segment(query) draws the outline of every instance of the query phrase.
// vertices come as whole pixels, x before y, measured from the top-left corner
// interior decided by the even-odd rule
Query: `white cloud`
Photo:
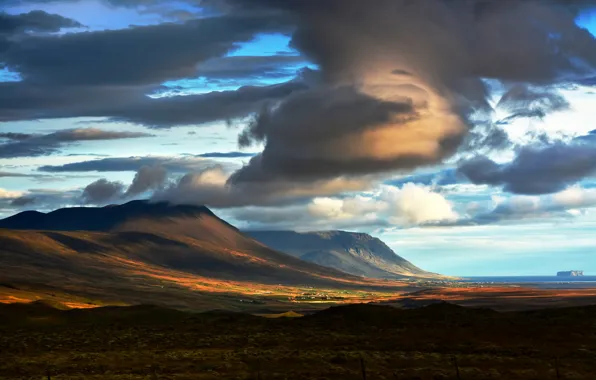
[[[418,224],[448,220],[454,220],[458,218],[457,214],[453,209],[453,205],[442,195],[433,191],[428,187],[417,185],[409,182],[400,188],[388,187],[383,188],[380,198],[388,204],[390,208],[389,214],[393,224],[403,224],[403,219],[409,224]]]
[[[19,191],[12,191],[1,188],[0,189],[0,199],[8,199],[17,198],[24,195],[26,193]]]
[[[458,215],[453,209],[452,204],[440,194],[434,192],[428,187],[409,183],[399,188],[381,185],[366,195],[360,194],[352,196],[338,197],[316,197],[309,201],[306,205],[264,209],[256,207],[241,209],[230,214],[233,218],[249,223],[260,223],[264,229],[269,226],[277,228],[281,225],[285,228],[304,230],[350,228],[361,229],[367,227],[410,227],[430,222],[438,222],[458,219]]]

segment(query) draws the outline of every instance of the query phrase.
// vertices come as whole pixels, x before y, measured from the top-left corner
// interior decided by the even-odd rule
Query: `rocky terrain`
[[[292,231],[247,231],[246,233],[257,240],[273,248],[290,254],[305,261],[332,268],[355,275],[360,276],[379,278],[402,278],[406,277],[429,278],[439,278],[439,275],[422,270],[398,255],[380,240],[367,234],[342,231],[326,231],[301,233]]]

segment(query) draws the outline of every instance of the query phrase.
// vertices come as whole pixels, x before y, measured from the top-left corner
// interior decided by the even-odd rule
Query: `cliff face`
[[[246,231],[248,235],[261,242],[273,248],[309,262],[336,269],[354,275],[377,278],[394,278],[413,277],[432,278],[440,276],[422,270],[398,255],[380,240],[367,234],[342,231],[327,231],[300,233],[292,231]]]
[[[557,272],[557,276],[560,277],[570,277],[583,276],[583,271],[579,270],[573,270],[571,271],[563,271]]]

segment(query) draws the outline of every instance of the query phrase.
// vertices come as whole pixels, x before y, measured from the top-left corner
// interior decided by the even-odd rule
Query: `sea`
[[[468,282],[481,282],[514,283],[553,283],[584,282],[596,282],[596,276],[580,276],[572,277],[544,276],[494,276],[488,277],[484,276],[480,277],[474,276],[472,277],[462,277],[461,281]]]
[[[557,289],[574,288],[596,288],[596,276],[583,276],[569,277],[547,276],[483,276],[481,277],[475,276],[469,277],[461,277],[459,281],[468,283],[489,284],[515,284],[545,288]]]

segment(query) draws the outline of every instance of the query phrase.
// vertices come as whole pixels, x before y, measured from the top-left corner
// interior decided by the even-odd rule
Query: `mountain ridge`
[[[272,230],[266,231],[256,230],[252,231],[248,230],[244,232],[266,245],[307,261],[339,270],[354,275],[378,278],[431,277],[438,277],[439,275],[425,271],[417,267],[397,254],[381,240],[365,233],[335,230],[323,231],[300,232],[280,230]]]

